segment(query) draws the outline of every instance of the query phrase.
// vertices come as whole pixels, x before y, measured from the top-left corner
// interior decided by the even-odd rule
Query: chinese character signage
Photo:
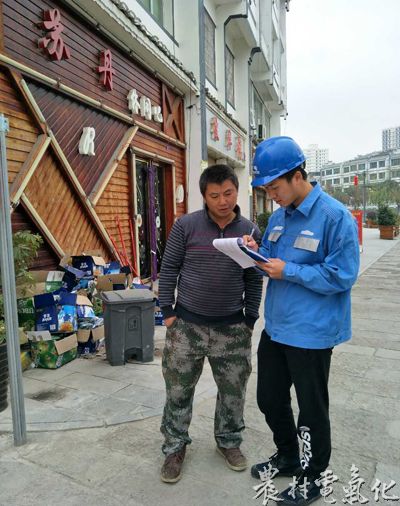
[[[64,28],[61,22],[61,16],[58,9],[52,9],[44,12],[44,20],[41,27],[48,32],[45,37],[41,38],[38,42],[39,48],[44,49],[51,58],[58,61],[71,58],[70,51],[65,44],[61,35]]]
[[[113,75],[115,74],[115,70],[112,67],[112,56],[111,52],[108,48],[107,50],[102,50],[100,56],[100,66],[98,66],[97,70],[100,75],[100,81],[103,86],[109,91],[113,91]]]
[[[207,108],[208,141],[208,145],[215,151],[220,153],[222,158],[224,156],[241,163],[239,164],[244,165],[245,159],[245,139],[244,135],[240,135],[240,133],[227,122],[226,122],[212,110]]]
[[[219,141],[218,122],[218,118],[215,116],[214,115],[211,119],[210,125],[211,139],[214,141]]]

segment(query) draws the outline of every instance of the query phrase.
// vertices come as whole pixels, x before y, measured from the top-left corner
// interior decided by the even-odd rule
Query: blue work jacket
[[[342,204],[325,193],[317,183],[313,183],[313,189],[296,209],[292,206],[278,209],[270,218],[259,252],[267,258],[279,258],[286,263],[283,273],[283,279],[269,279],[265,303],[265,329],[273,341],[301,348],[321,349],[330,348],[351,338],[351,289],[357,278],[359,269],[359,248],[356,222],[350,213]]]

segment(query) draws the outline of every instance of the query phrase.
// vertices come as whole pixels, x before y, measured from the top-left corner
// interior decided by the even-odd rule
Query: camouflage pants
[[[177,319],[167,331],[162,363],[163,373],[166,386],[166,401],[161,426],[165,440],[161,450],[167,455],[175,452],[191,442],[188,431],[192,416],[192,405],[196,385],[202,372],[205,356],[208,358],[218,390],[214,422],[214,434],[218,446],[229,448],[239,447],[242,441],[241,432],[244,428],[243,414],[247,381],[251,372],[251,330],[243,323],[219,326],[203,326]]]

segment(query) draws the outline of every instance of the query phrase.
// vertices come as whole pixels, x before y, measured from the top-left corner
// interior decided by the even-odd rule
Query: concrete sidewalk
[[[113,367],[109,365],[104,355],[91,359],[77,359],[57,370],[35,369],[27,371],[23,374],[27,425],[29,431],[67,430],[71,429],[101,427],[139,420],[161,414],[164,401],[164,384],[161,372],[161,352],[165,336],[165,327],[156,327],[155,343],[156,349],[154,362],[145,364],[141,363],[130,363],[123,366]],[[396,245],[397,241],[384,241],[379,239],[379,229],[364,229],[364,244],[361,260],[360,272],[364,272],[366,268],[381,257],[386,252]],[[208,362],[205,367],[205,371],[196,390],[195,402],[215,397],[216,389]],[[0,415],[0,431],[12,431],[11,407]],[[259,334],[259,328],[255,333],[255,347]],[[257,324],[262,325],[261,319]]]
[[[262,498],[253,501],[255,480],[247,472],[237,473],[229,470],[216,452],[213,438],[214,388],[208,364],[200,381],[191,428],[193,443],[188,449],[183,478],[178,484],[170,486],[160,483],[159,470],[163,459],[160,452],[161,438],[159,429],[162,401],[159,356],[154,364],[129,364],[128,368],[110,368],[114,370],[125,370],[134,375],[130,387],[122,386],[117,392],[127,388],[122,404],[136,403],[155,410],[150,418],[117,426],[65,431],[30,433],[28,444],[20,448],[13,448],[11,434],[0,435],[0,506],[43,505],[58,503],[62,505],[152,505],[160,502],[164,504],[222,505],[262,504]],[[355,464],[366,482],[361,492],[368,497],[374,496],[368,490],[378,478],[388,484],[392,479],[398,484],[389,492],[400,495],[400,352],[399,313],[400,287],[400,241],[376,241],[376,245],[390,250],[380,258],[381,247],[374,257],[380,259],[364,272],[353,291],[353,317],[354,337],[350,344],[340,346],[334,351],[331,378],[331,409],[333,436],[332,470],[341,480],[334,488],[338,504],[344,496],[341,486],[348,486],[351,465]],[[246,426],[243,447],[251,462],[262,460],[274,452],[271,435],[255,402],[256,363],[249,382],[246,409]],[[278,490],[288,486],[290,480],[282,478],[274,480]],[[257,345],[263,322],[258,322],[254,335],[254,350]],[[124,383],[126,377],[120,375],[108,380]],[[42,403],[55,409],[50,397]],[[373,256],[365,255],[363,262],[370,263]],[[111,418],[114,410],[111,404],[107,409]],[[153,400],[152,406],[145,395],[146,391]],[[70,383],[62,387],[74,391]],[[74,361],[90,365],[87,360]],[[34,423],[47,423],[45,418]],[[375,235],[371,234],[370,240],[375,241]],[[62,385],[60,376],[56,383]],[[5,424],[3,412],[0,419]],[[98,378],[94,373],[88,377]],[[367,238],[363,255],[368,245]],[[101,403],[97,401],[99,411]]]

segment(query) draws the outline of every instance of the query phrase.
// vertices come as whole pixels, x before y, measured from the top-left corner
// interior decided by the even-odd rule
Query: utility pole
[[[15,276],[10,208],[6,149],[6,134],[9,130],[9,121],[0,113],[0,265],[2,281],[2,289],[4,297],[4,311],[6,328],[8,361],[14,441],[15,446],[26,444],[26,427],[24,397],[23,392],[17,312]]]

